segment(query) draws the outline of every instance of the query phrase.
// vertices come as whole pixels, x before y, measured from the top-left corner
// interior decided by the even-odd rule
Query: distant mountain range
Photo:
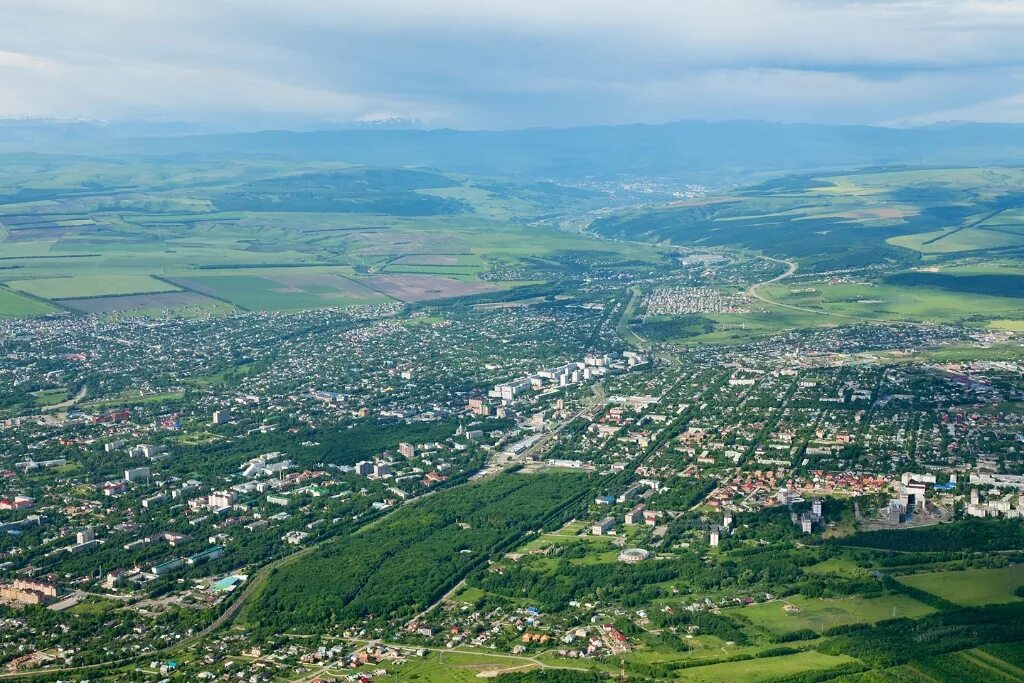
[[[134,124],[26,120],[0,122],[0,152],[133,156],[269,157],[307,161],[334,160],[373,166],[421,166],[482,175],[572,180],[626,177],[660,177],[700,183],[746,181],[764,174],[871,166],[1024,165],[1024,124],[950,123],[908,128],[773,123],[756,121],[699,122],[689,121],[655,125],[592,126],[560,129],[544,128],[503,131],[418,130],[402,128],[403,123],[390,121],[381,126],[366,124],[332,130],[217,133],[184,123]]]

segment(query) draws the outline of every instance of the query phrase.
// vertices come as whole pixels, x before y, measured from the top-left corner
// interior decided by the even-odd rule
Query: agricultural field
[[[975,648],[968,650],[960,651],[928,658],[922,661],[917,661],[906,668],[907,673],[943,683],[953,683],[966,680],[985,680],[1005,682],[1009,683],[1024,680],[1024,671],[1003,659],[992,655],[981,648]]]
[[[235,310],[231,305],[194,292],[176,291],[162,293],[123,295],[115,296],[57,300],[57,303],[69,309],[85,313],[127,313],[157,315],[166,311],[173,311],[178,315],[210,315],[225,314]]]
[[[402,256],[385,265],[382,270],[387,273],[423,273],[456,276],[473,276],[490,269],[490,264],[478,255],[467,252],[467,254],[413,254]]]
[[[392,265],[409,266],[434,266],[457,267],[474,267],[483,265],[483,261],[478,257],[472,254],[420,254],[416,255],[406,255],[393,260]]]
[[[176,287],[147,275],[74,275],[41,279],[7,281],[7,285],[13,289],[41,298],[54,300],[65,299],[82,299],[103,296],[111,296],[176,291]]]
[[[403,274],[399,275],[384,275],[362,278],[362,282],[372,289],[394,299],[406,302],[458,297],[497,291],[502,288],[492,283],[467,281],[437,275],[415,274]]]
[[[520,218],[566,207],[559,189],[481,182],[469,177],[414,169],[376,169],[314,163],[287,170],[265,160],[248,168],[229,163],[219,170],[195,163],[156,169],[142,162],[122,168],[59,168],[42,183],[26,167],[24,180],[13,174],[0,185],[1,285],[76,312],[146,314],[175,309],[179,315],[221,314],[233,309],[289,311],[329,306],[352,306],[391,301],[412,302],[484,293],[523,282],[561,278],[581,261],[664,268],[664,251],[636,240],[760,252],[798,261],[798,276],[763,289],[763,296],[784,306],[758,305],[748,314],[712,314],[713,322],[680,332],[685,344],[729,343],[779,331],[868,320],[956,321],[1010,331],[1024,325],[1024,278],[1016,256],[1024,246],[1024,216],[1015,190],[1024,179],[1020,169],[942,169],[781,178],[735,192],[594,220],[588,231],[605,240],[543,224],[522,225]],[[26,316],[49,312],[45,304],[3,295],[0,316]],[[217,304],[187,296],[116,302],[105,297],[173,292],[183,288],[221,302]],[[813,279],[813,273],[840,268],[863,273],[853,279]],[[598,206],[598,198],[575,192],[568,207]],[[651,323],[649,339],[657,342],[676,333]],[[187,189],[166,190],[178,177],[196,177]],[[139,190],[129,195],[118,190],[128,185]]]
[[[901,583],[933,594],[957,604],[968,606],[1021,602],[1015,591],[1024,585],[1024,567],[1011,565],[1007,567],[998,569],[978,568],[956,571],[922,573],[899,577]]]
[[[231,303],[245,310],[298,310],[321,307],[340,307],[388,302],[390,298],[338,273],[318,270],[312,272],[299,268],[275,270],[261,269],[253,271],[220,271],[215,274],[179,276],[171,280],[183,288]]]
[[[966,252],[1019,248],[1024,244],[1024,234],[1015,231],[1024,226],[1024,223],[1019,226],[1015,225],[1010,228],[989,228],[977,226],[966,228],[950,228],[937,231],[890,238],[888,244],[914,250],[926,255],[942,255]]]
[[[5,287],[0,286],[0,318],[7,317],[31,317],[58,312],[57,308],[37,299],[21,295]]]
[[[337,163],[281,164],[269,161],[215,165],[205,162],[160,163],[135,161],[114,166],[90,161],[67,161],[41,168],[28,161],[13,166],[0,181],[0,281],[6,288],[0,302],[0,316],[35,316],[61,309],[18,297],[14,292],[56,302],[71,312],[152,315],[168,309],[182,316],[220,314],[234,309],[282,311],[442,298],[493,291],[527,281],[557,280],[580,254],[595,262],[660,265],[664,255],[654,247],[610,243],[548,225],[523,225],[522,219],[566,208],[562,200],[570,197],[572,207],[598,206],[600,196],[541,183],[519,184],[446,175],[432,170],[359,168]],[[114,301],[106,297],[176,292],[184,288],[220,302],[187,296]],[[362,284],[358,276],[377,278]]]
[[[610,238],[669,243],[691,248],[708,248],[735,255],[760,254],[792,263],[795,272],[759,289],[760,300],[751,298],[748,313],[709,313],[714,329],[683,329],[674,334],[673,343],[688,345],[735,343],[782,331],[870,322],[951,323],[1013,332],[1024,330],[1024,208],[1020,188],[1024,178],[1023,169],[930,169],[780,178],[728,194],[602,217],[590,223],[589,231]],[[652,342],[662,336],[659,329],[652,328]],[[632,331],[644,337],[638,326]]]

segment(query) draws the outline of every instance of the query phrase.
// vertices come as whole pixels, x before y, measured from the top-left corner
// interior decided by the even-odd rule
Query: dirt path
[[[421,619],[433,609],[447,601],[465,585],[465,579],[461,579],[452,589],[447,592],[439,599],[411,618],[406,624],[407,627]]]

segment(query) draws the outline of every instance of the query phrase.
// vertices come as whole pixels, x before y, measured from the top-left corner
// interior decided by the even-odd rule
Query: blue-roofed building
[[[241,583],[241,578],[237,576],[227,576],[214,583],[211,589],[212,592],[217,593],[228,592],[234,589],[237,585]]]

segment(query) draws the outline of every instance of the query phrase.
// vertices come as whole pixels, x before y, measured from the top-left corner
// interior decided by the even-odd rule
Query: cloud
[[[1020,81],[1013,76],[1024,68],[1024,3],[1017,0],[649,0],[429,0],[296,0],[286,3],[275,0],[37,0],[31,3],[7,3],[0,15],[0,116],[141,118],[237,121],[257,125],[395,117],[417,118],[435,126],[502,127],[729,117],[846,122],[925,120],[951,112],[967,112],[980,119],[1020,120]]]

